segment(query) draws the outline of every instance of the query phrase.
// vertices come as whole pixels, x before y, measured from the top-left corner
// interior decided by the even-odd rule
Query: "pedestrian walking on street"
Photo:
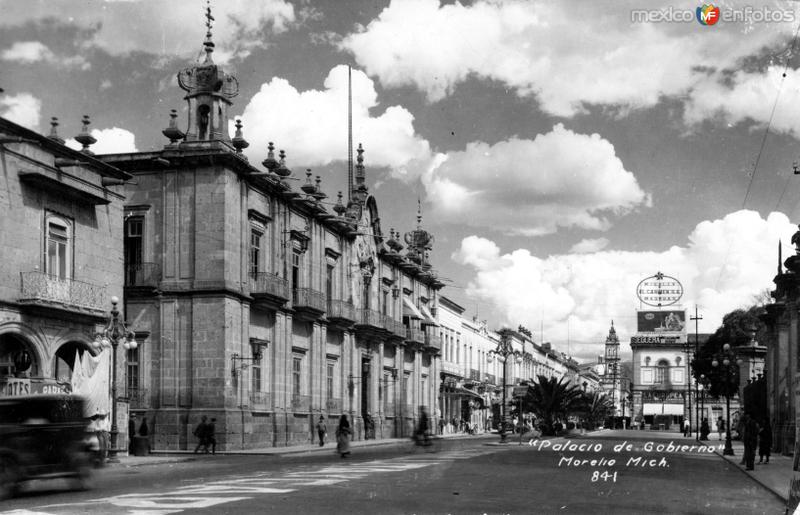
[[[744,443],[744,429],[747,418],[747,413],[742,413],[742,415],[738,417],[737,426],[737,433]],[[743,466],[746,464],[746,457],[744,452],[739,464]]]
[[[754,470],[754,463],[756,447],[758,443],[759,426],[753,417],[746,413],[745,412],[746,419],[744,425],[744,430],[743,437],[744,443],[745,465],[745,470]]]
[[[707,418],[703,418],[701,425],[700,432],[700,436],[699,440],[703,441],[708,440],[708,436],[710,431],[708,422]]]
[[[134,438],[136,435],[136,423],[134,414],[130,414],[129,419],[128,427],[129,443],[129,449],[130,449]]]
[[[723,433],[725,430],[725,422],[721,415],[719,416],[716,423],[717,427],[718,435],[718,439],[721,441],[723,438]]]
[[[215,426],[216,418],[212,418],[210,422],[207,426],[206,433],[207,446],[210,445],[212,454],[215,454],[216,443],[215,432]]]
[[[319,440],[319,446],[324,446],[324,441],[327,434],[327,428],[325,422],[324,416],[320,416],[318,422],[316,426],[317,431]]]
[[[419,418],[417,427],[413,438],[417,445],[427,446],[430,445],[429,432],[429,422],[426,410],[424,406],[419,406]]]
[[[205,453],[208,453],[207,427],[208,425],[207,418],[204,414],[201,418],[201,421],[196,427],[193,432],[193,435],[198,439],[198,443],[193,453],[198,453],[202,446]]]
[[[337,451],[341,456],[343,458],[347,457],[350,453],[350,439],[351,429],[346,415],[342,413],[336,430],[337,446]]]
[[[365,440],[372,438],[373,439],[375,438],[374,429],[375,429],[374,422],[373,418],[369,412],[366,412],[363,417],[364,421],[365,433]]]
[[[759,463],[769,463],[771,444],[772,446],[772,435],[771,426],[768,419],[765,419],[759,433]]]
[[[688,437],[690,434],[690,424],[688,419],[684,419],[683,430],[684,428],[684,437]]]

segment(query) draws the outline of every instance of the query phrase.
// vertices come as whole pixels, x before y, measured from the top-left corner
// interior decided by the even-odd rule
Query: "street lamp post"
[[[506,434],[505,430],[506,422],[506,392],[507,386],[506,382],[507,366],[507,361],[510,356],[514,356],[517,363],[522,363],[522,353],[513,349],[510,336],[507,330],[501,330],[500,333],[501,338],[497,345],[496,349],[490,350],[487,356],[487,360],[491,362],[495,354],[503,363],[502,398],[502,406],[501,423],[499,429],[502,443],[506,441]]]
[[[719,358],[721,358],[721,365],[724,367],[726,380],[724,392],[726,399],[726,441],[723,455],[734,456],[731,440],[730,421],[730,398],[731,368],[734,366],[739,367],[743,361],[732,351],[729,343],[723,344],[723,352],[714,357],[711,365],[716,368],[720,366],[720,362]]]
[[[111,348],[112,356],[112,371],[111,384],[112,416],[110,432],[111,440],[111,447],[109,451],[109,461],[115,461],[118,450],[117,402],[117,347],[121,341],[125,350],[134,349],[138,347],[134,332],[129,330],[124,322],[119,317],[120,313],[117,307],[119,300],[115,295],[111,299],[112,307],[108,321],[102,331],[95,336],[94,345],[97,349]]]

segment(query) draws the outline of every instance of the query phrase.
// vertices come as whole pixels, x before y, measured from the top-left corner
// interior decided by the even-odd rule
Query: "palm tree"
[[[585,393],[583,397],[584,406],[582,410],[590,429],[592,429],[605,419],[613,410],[613,402],[606,393],[594,391],[595,392]]]
[[[566,417],[567,413],[579,409],[582,392],[576,385],[571,385],[565,377],[557,379],[539,375],[526,396],[525,402],[527,410],[531,411],[543,422],[542,433],[550,435],[554,434],[553,426],[558,419]]]

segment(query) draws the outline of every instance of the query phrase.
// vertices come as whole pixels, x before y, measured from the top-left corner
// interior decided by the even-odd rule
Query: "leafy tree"
[[[575,385],[570,384],[568,379],[564,377],[557,379],[539,375],[529,390],[524,400],[524,411],[533,412],[542,423],[542,429],[544,433],[550,435],[554,434],[553,426],[556,421],[566,417],[567,413],[580,409],[583,392]]]
[[[715,396],[733,396],[738,392],[739,380],[739,369],[735,364],[728,369],[720,363],[715,368],[712,363],[715,357],[719,357],[723,351],[723,346],[727,343],[732,349],[750,343],[754,329],[758,340],[765,332],[765,327],[758,317],[763,310],[763,306],[757,305],[746,310],[740,309],[730,312],[723,317],[723,323],[699,349],[697,355],[691,364],[692,373],[695,378],[707,384],[710,395]]]

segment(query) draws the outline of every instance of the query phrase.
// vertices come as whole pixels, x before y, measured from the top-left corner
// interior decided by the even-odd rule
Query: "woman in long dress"
[[[350,452],[350,439],[351,429],[346,415],[342,414],[339,421],[336,431],[337,445],[337,452],[339,452],[342,458],[346,457]]]

